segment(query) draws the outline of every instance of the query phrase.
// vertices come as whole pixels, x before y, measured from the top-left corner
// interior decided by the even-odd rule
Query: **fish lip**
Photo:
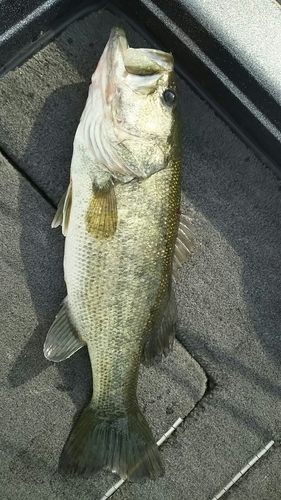
[[[109,39],[107,45],[107,53],[106,58],[107,60],[108,78],[112,78],[118,70],[125,71],[124,64],[124,56],[125,52],[129,47],[127,40],[126,35],[123,29],[117,27],[111,28]],[[121,67],[119,66],[121,62]]]
[[[111,29],[111,30],[108,42],[108,47],[109,45],[110,50],[114,50],[118,49],[122,54],[122,56],[124,52],[129,46],[127,40],[126,35],[123,29],[116,27],[115,27]]]
[[[92,76],[92,81],[94,85],[100,87],[102,93],[101,97],[106,105],[110,104],[119,81],[123,78],[125,73],[124,58],[124,54],[129,47],[125,33],[123,29],[116,27],[111,29],[108,41],[99,62],[95,72]]]

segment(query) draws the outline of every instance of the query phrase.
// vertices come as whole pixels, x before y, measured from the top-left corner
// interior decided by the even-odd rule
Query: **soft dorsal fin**
[[[44,355],[49,361],[59,362],[68,358],[86,344],[78,335],[69,318],[67,298],[63,301],[62,306],[48,332],[44,346]]]
[[[109,180],[103,188],[100,188],[93,186],[93,191],[86,215],[86,227],[89,233],[91,233],[96,239],[106,239],[110,238],[115,234],[117,226],[117,205],[113,181]]]
[[[177,316],[177,310],[173,288],[171,291],[168,300],[165,304],[164,312],[160,322],[157,322],[152,331],[144,346],[143,353],[143,363],[147,366],[151,365],[154,359],[163,355],[167,356],[172,349],[176,332]]]
[[[71,209],[72,199],[72,188],[71,181],[66,191],[63,195],[58,205],[56,213],[54,219],[53,219],[51,227],[54,228],[59,227],[57,226],[62,225],[62,232],[65,237],[67,232],[68,227]]]
[[[189,219],[186,215],[181,214],[180,217],[177,239],[176,239],[174,256],[173,263],[173,268],[172,272],[173,278],[176,278],[178,274],[178,270],[187,259],[190,255],[194,247],[194,229]]]

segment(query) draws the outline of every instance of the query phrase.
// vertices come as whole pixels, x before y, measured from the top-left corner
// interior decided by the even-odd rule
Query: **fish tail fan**
[[[157,478],[164,472],[158,448],[147,423],[138,406],[126,413],[120,413],[115,415],[103,416],[90,404],[84,411],[70,434],[62,452],[60,460],[60,468],[69,474],[89,476],[103,468],[109,468],[113,472],[119,474],[121,478],[126,478],[134,482]]]

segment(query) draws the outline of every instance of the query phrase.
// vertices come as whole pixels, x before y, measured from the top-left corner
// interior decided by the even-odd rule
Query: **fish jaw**
[[[99,164],[116,178],[125,182],[132,181],[133,175],[122,160],[118,156],[112,146],[117,141],[114,127],[112,127],[111,108],[111,103],[117,79],[121,78],[125,71],[123,60],[123,54],[129,46],[124,31],[118,28],[112,28],[109,39],[105,47],[96,69],[92,76],[87,102],[81,117],[74,141],[74,147],[83,152],[83,156],[88,156],[93,164]]]
[[[125,69],[123,60],[124,58],[124,54],[129,47],[125,33],[122,29],[114,28],[111,31],[110,36],[96,69],[92,76],[92,84],[94,88],[101,88],[101,95],[104,103],[109,103],[112,99],[118,79],[124,77]]]

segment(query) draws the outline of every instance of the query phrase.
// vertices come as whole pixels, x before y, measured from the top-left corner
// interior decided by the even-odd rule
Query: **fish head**
[[[113,28],[106,46],[93,76],[88,99],[80,124],[80,134],[83,138],[85,146],[89,148],[99,163],[111,172],[113,176],[125,182],[135,178],[145,178],[166,167],[170,161],[173,150],[178,149],[179,136],[178,131],[178,102],[173,59],[171,54],[156,49],[136,49],[129,47],[124,30],[117,28]]]

